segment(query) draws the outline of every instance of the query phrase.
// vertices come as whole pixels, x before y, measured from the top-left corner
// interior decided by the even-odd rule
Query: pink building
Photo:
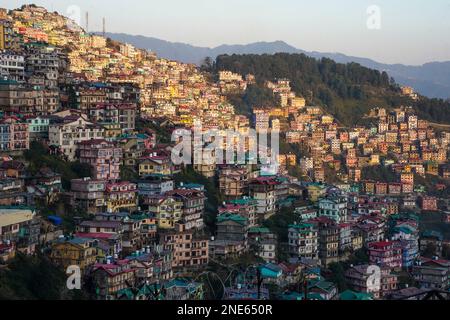
[[[400,247],[397,242],[389,241],[381,241],[379,242],[373,242],[368,244],[369,258],[370,263],[377,265],[381,267],[400,268],[402,267],[402,251]]]
[[[14,117],[8,117],[0,120],[0,151],[21,151],[29,149],[29,132],[27,123],[20,122],[18,118],[13,116]]]
[[[120,179],[120,165],[122,161],[122,149],[116,146],[112,143],[102,139],[92,139],[94,140],[83,141],[78,144],[78,149],[80,162],[89,164],[92,168],[92,178],[102,180],[116,180]]]
[[[106,207],[108,212],[131,212],[137,209],[138,205],[137,186],[136,184],[131,182],[125,181],[120,182],[108,183],[105,189],[105,193]]]
[[[423,211],[436,211],[438,210],[437,203],[437,198],[435,197],[428,196],[424,196],[420,198],[420,202],[421,208]]]

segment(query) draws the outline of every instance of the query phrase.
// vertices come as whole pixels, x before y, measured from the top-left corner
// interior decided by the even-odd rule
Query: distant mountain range
[[[369,68],[387,72],[392,77],[400,84],[410,86],[416,89],[416,91],[425,96],[433,98],[450,99],[450,61],[446,62],[433,62],[425,64],[421,66],[411,66],[399,64],[383,64],[370,59],[350,56],[338,53],[332,53],[310,52],[298,49],[282,41],[268,42],[258,42],[245,45],[222,45],[214,48],[200,47],[178,42],[171,42],[150,37],[132,35],[120,33],[107,33],[106,36],[114,40],[131,44],[138,48],[147,49],[153,51],[160,57],[183,62],[188,63],[200,64],[205,57],[210,57],[215,58],[219,55],[224,54],[272,54],[284,52],[285,53],[303,53],[309,56],[317,58],[327,57],[339,63],[344,63],[355,62]]]

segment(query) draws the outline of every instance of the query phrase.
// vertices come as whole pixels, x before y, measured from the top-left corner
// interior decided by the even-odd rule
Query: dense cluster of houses
[[[280,106],[255,106],[253,120],[237,114],[226,98],[226,93],[243,91],[256,80],[253,75],[243,76],[226,71],[220,72],[218,82],[210,82],[195,66],[157,58],[153,53],[90,34],[60,15],[35,6],[26,6],[12,11],[0,10],[0,26],[9,33],[8,42],[0,41],[0,232],[0,263],[7,263],[19,252],[30,255],[42,249],[52,262],[64,269],[75,265],[81,269],[84,281],[93,283],[97,299],[202,299],[206,291],[202,282],[195,278],[210,267],[251,253],[260,261],[232,286],[224,289],[225,299],[246,299],[269,298],[270,293],[266,286],[256,286],[260,278],[283,289],[277,298],[291,300],[376,299],[402,295],[399,274],[406,271],[412,274],[418,289],[449,289],[450,262],[442,258],[449,240],[434,230],[420,231],[418,215],[441,212],[449,224],[448,204],[415,181],[416,176],[434,175],[444,180],[449,178],[448,155],[450,132],[436,132],[406,107],[390,111],[375,108],[369,116],[375,125],[366,127],[343,128],[319,107],[307,106],[305,99],[292,92],[289,80],[279,79],[265,84],[280,100]],[[244,133],[254,128],[259,132],[281,132],[288,144],[301,146],[305,154],[282,153],[277,157],[277,173],[267,173],[261,163],[236,164],[198,163],[191,166],[198,174],[215,181],[220,200],[217,208],[211,208],[211,191],[193,181],[178,181],[178,174],[189,168],[173,162],[171,155],[173,144],[160,144],[156,133],[144,125],[151,124],[169,133],[177,129],[191,128],[200,121],[204,129],[233,130]],[[72,179],[63,187],[62,172],[44,165],[31,173],[24,154],[35,141],[41,144],[50,156],[71,163],[79,162],[90,167],[90,175]],[[366,264],[352,265],[344,274],[351,289],[340,293],[335,283],[327,281],[327,268],[334,263],[345,262],[360,250],[368,254]],[[375,181],[363,179],[362,169],[371,166],[384,166],[396,177],[396,181]],[[288,210],[293,222],[283,228],[285,239],[265,224]],[[75,215],[48,214],[48,208],[59,203]],[[369,281],[373,264],[381,269],[378,283]],[[434,187],[444,192],[448,184],[440,183]],[[300,175],[291,175],[291,168],[300,168]],[[67,219],[74,227],[67,233]],[[124,170],[135,174],[124,178]],[[214,229],[204,223],[212,219]],[[250,143],[243,146],[246,152],[251,149]],[[330,182],[330,174],[339,181]]]

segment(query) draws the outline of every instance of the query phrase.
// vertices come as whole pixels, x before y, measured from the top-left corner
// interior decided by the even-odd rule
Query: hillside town
[[[333,115],[292,89],[290,79],[274,79],[263,84],[280,102],[276,105],[254,105],[251,116],[243,114],[229,100],[230,93],[244,92],[259,79],[253,74],[237,74],[224,69],[214,76],[197,66],[159,58],[155,53],[88,32],[64,16],[31,4],[15,10],[0,9],[0,270],[20,256],[40,256],[63,271],[77,265],[82,274],[82,286],[94,300],[192,300],[213,299],[236,300],[395,300],[400,299],[419,300],[434,290],[448,292],[450,288],[450,165],[448,160],[450,133],[422,119],[408,106],[387,107],[374,105],[361,123],[351,127],[345,126]],[[202,161],[189,164],[174,162],[173,153],[181,139],[177,133],[195,128],[199,123],[205,135],[211,131],[222,138],[215,149],[203,149]],[[280,134],[279,152],[267,151],[275,157],[275,172],[256,159],[251,159],[252,141],[235,145],[227,134],[231,130],[244,136],[250,132]],[[242,147],[246,161],[219,162],[217,154],[229,151],[231,144],[233,152]],[[403,88],[403,93],[421,99],[411,88]],[[200,140],[201,145],[212,141]]]

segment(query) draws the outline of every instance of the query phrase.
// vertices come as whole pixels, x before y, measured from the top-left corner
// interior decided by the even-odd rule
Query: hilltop
[[[186,63],[200,64],[205,57],[210,57],[215,58],[220,55],[229,54],[264,54],[287,53],[302,53],[306,55],[317,59],[328,58],[340,63],[349,63],[353,62],[358,63],[365,67],[378,70],[381,72],[385,71],[401,85],[412,86],[422,95],[432,98],[439,98],[446,99],[450,98],[450,61],[438,62],[432,62],[416,66],[400,64],[389,64],[383,63],[366,58],[346,55],[341,53],[329,52],[306,51],[295,47],[283,41],[276,41],[266,42],[262,41],[248,44],[230,45],[225,44],[213,48],[196,46],[186,43],[166,41],[155,37],[150,37],[139,35],[131,35],[123,33],[106,33],[106,36],[112,39],[131,44],[137,47],[154,51],[159,56],[163,58],[175,60]]]
[[[366,112],[375,107],[392,108],[402,105],[412,106],[420,117],[433,122],[446,124],[450,123],[450,103],[440,99],[431,99],[421,96],[416,100],[401,94],[400,86],[386,73],[364,67],[356,63],[341,64],[327,58],[323,58],[319,60],[309,57],[304,54],[292,54],[280,53],[272,55],[219,55],[212,67],[213,74],[225,69],[243,75],[252,74],[257,78],[257,87],[262,88],[265,81],[271,81],[278,78],[288,78],[295,93],[306,98],[308,103],[320,105],[328,112],[334,115],[343,123],[349,126],[358,123]]]

